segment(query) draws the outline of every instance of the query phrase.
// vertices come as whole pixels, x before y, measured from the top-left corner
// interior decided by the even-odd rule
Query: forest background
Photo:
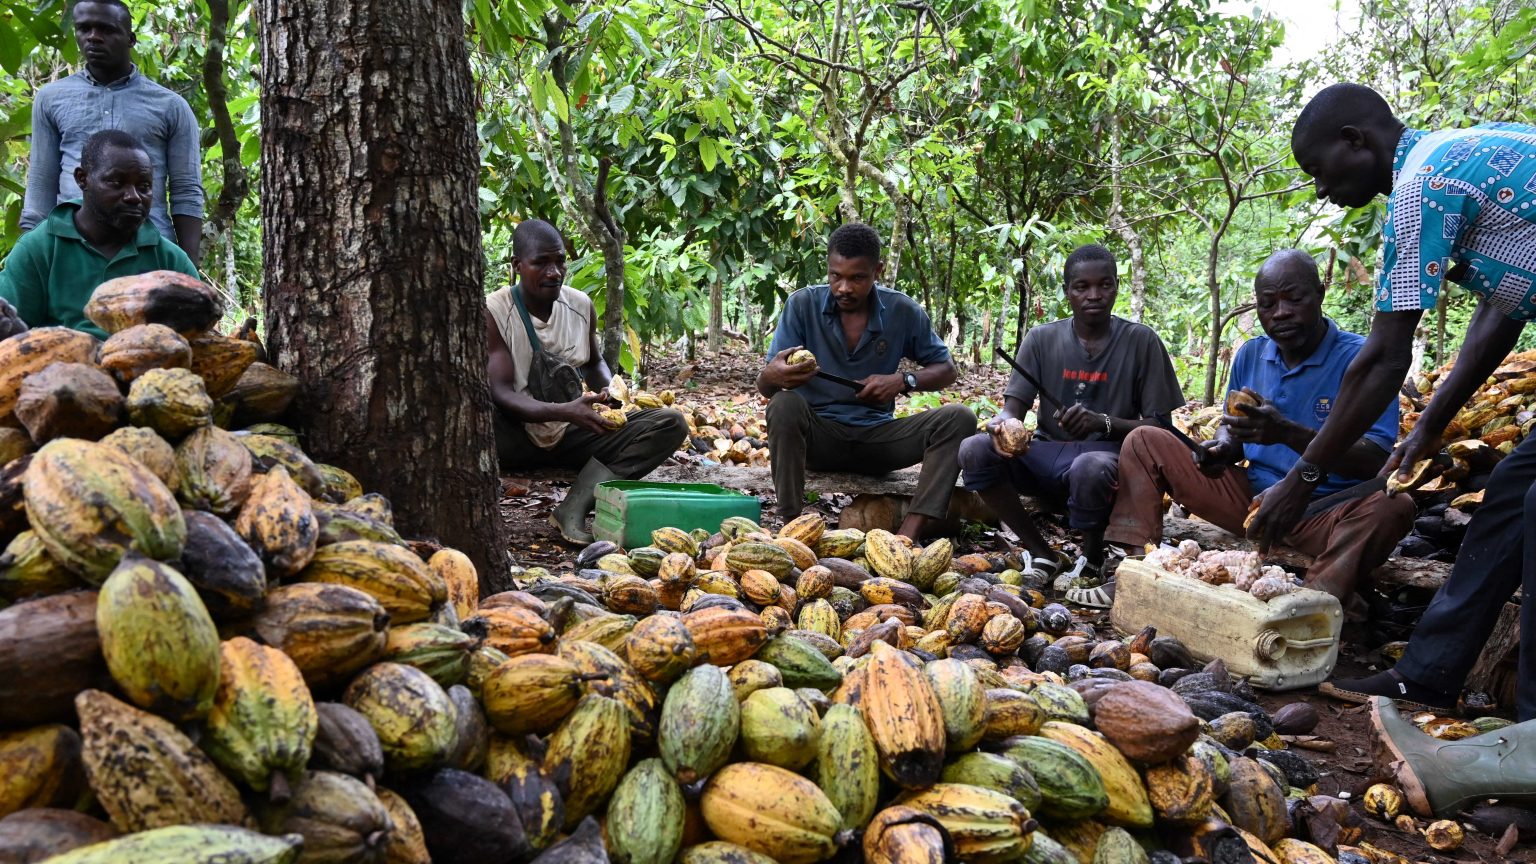
[[[597,301],[605,355],[642,376],[650,352],[678,342],[691,357],[735,340],[761,350],[787,292],[825,279],[824,237],[836,224],[856,218],[876,226],[888,240],[887,281],[922,301],[960,356],[988,363],[993,343],[1014,346],[1026,327],[1065,315],[1059,272],[1066,253],[1082,242],[1105,242],[1119,255],[1123,283],[1117,313],[1156,327],[1168,345],[1189,396],[1208,400],[1224,378],[1234,345],[1258,331],[1248,304],[1255,267],[1273,249],[1298,245],[1317,255],[1330,287],[1326,311],[1348,329],[1367,329],[1384,202],[1347,213],[1317,200],[1288,153],[1289,125],[1307,96],[1336,80],[1376,86],[1410,125],[1437,128],[1500,120],[1536,123],[1536,8],[1521,0],[1367,0],[1317,4],[1308,25],[1328,43],[1304,57],[1287,50],[1286,23],[1263,8],[1195,0],[946,0],[855,3],[842,0],[466,0],[482,162],[479,195],[487,292],[507,282],[515,222],[535,216],[557,222],[575,247],[569,280]],[[251,4],[237,0],[127,0],[137,23],[136,59],[145,74],[184,95],[204,122],[204,178],[210,204],[201,267],[233,300],[234,316],[261,315],[259,35]],[[63,0],[0,0],[0,255],[17,240],[34,92],[79,64]],[[1474,302],[1455,289],[1419,332],[1421,366],[1440,365],[1456,350]]]

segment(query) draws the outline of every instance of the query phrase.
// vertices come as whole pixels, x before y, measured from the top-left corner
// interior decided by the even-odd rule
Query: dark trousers
[[[1415,630],[1397,670],[1413,682],[1448,693],[1459,692],[1493,628],[1503,607],[1517,588],[1522,588],[1517,715],[1520,721],[1536,719],[1536,487],[1536,435],[1526,439],[1492,471],[1483,502],[1471,519],[1451,575],[1432,601]]]
[[[960,443],[976,429],[976,418],[967,406],[952,404],[872,426],[845,425],[819,417],[799,394],[786,390],[773,395],[767,410],[769,448],[779,514],[787,519],[800,514],[804,503],[804,476],[806,469],[878,475],[922,462],[919,483],[907,512],[943,519],[959,473],[957,456]]]
[[[996,452],[990,434],[980,432],[962,444],[960,457],[967,490],[980,492],[1006,482],[1019,492],[1045,495],[1052,498],[1065,499],[1071,527],[1080,530],[1103,530],[1107,524],[1116,496],[1120,443],[1100,441],[1074,442],[1034,441],[1022,456],[1006,457]]]
[[[580,469],[589,459],[595,459],[622,479],[637,479],[647,474],[674,453],[687,435],[686,419],[675,409],[663,408],[640,411],[630,416],[625,426],[613,432],[602,434],[574,426],[568,427],[560,441],[552,448],[546,449],[538,446],[527,436],[521,422],[495,410],[495,433],[498,458],[501,468],[508,471],[547,467]]]

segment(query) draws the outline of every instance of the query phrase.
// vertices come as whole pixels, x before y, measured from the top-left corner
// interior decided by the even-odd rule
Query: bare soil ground
[[[1315,706],[1322,720],[1313,734],[1334,743],[1333,753],[1297,750],[1320,771],[1319,794],[1346,794],[1365,822],[1365,841],[1415,862],[1536,862],[1536,851],[1528,841],[1503,856],[1495,848],[1500,840],[1468,829],[1464,846],[1452,853],[1435,852],[1418,834],[1407,834],[1391,824],[1366,816],[1357,801],[1372,781],[1371,732],[1368,709],[1334,701],[1310,689],[1262,696],[1261,702],[1271,713],[1289,702],[1306,701]],[[720,354],[694,361],[669,353],[652,360],[645,388],[654,391],[673,389],[682,405],[714,405],[738,413],[761,412],[763,406],[752,385],[763,359],[733,346]],[[577,548],[563,542],[548,522],[550,513],[563,497],[571,476],[567,473],[537,474],[503,478],[502,511],[515,561],[523,566],[543,566],[553,571],[570,568]],[[984,395],[998,402],[1007,377],[1000,368],[983,366],[963,369],[961,379],[966,388],[941,394],[943,401],[970,401]],[[1375,646],[1345,642],[1336,675],[1349,677],[1374,671]],[[958,544],[957,552],[988,551],[998,547],[996,532],[980,531]],[[1047,519],[1048,539],[1065,544],[1072,542],[1060,520]],[[748,490],[764,499],[765,524],[773,524],[773,489]],[[838,495],[810,505],[835,520],[839,504]],[[687,460],[699,458],[682,452],[673,459]]]

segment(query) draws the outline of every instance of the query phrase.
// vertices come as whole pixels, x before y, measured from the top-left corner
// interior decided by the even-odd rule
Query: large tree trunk
[[[397,526],[406,537],[435,539],[469,554],[479,568],[483,592],[510,588],[498,506],[499,492],[485,364],[481,244],[476,199],[479,159],[461,5],[443,0],[377,0],[371,3],[307,3],[261,0],[262,155],[261,198],[268,339],[273,361],[302,382],[297,421],[313,456],[346,468],[393,503]]]

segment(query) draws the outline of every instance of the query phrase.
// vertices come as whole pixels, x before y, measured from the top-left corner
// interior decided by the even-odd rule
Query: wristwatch
[[[903,379],[905,387],[904,391],[909,393],[918,390],[917,376],[913,373],[909,372],[903,374]]]
[[[1324,471],[1318,466],[1303,459],[1295,462],[1295,468],[1301,480],[1309,485],[1316,486],[1321,482],[1324,476]]]

